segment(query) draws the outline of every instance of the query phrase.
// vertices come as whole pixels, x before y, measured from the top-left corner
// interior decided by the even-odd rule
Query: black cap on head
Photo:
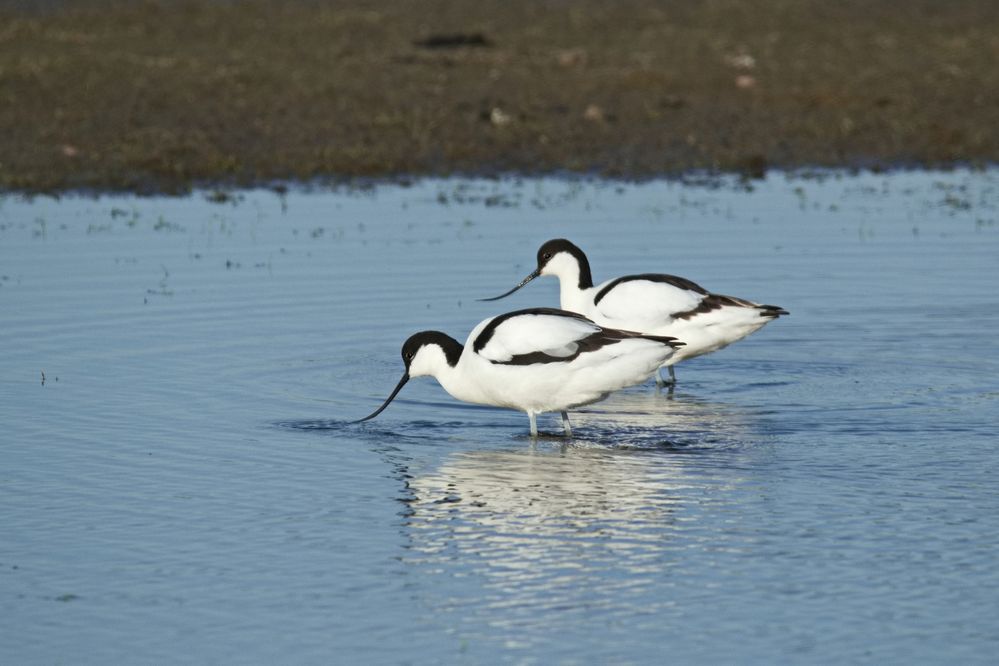
[[[517,285],[500,296],[478,300],[483,301],[492,301],[501,299],[515,292],[539,276],[544,268],[553,257],[562,252],[566,252],[576,258],[580,270],[579,281],[579,289],[586,289],[593,286],[588,260],[582,250],[566,239],[553,239],[544,243],[537,252],[537,268],[526,277]]]
[[[539,273],[552,258],[562,252],[568,253],[576,259],[580,269],[579,284],[579,289],[587,289],[593,287],[593,282],[587,257],[580,248],[567,239],[560,238],[547,241],[539,248],[537,255],[537,264]]]
[[[451,337],[439,331],[423,331],[410,336],[402,346],[401,354],[405,367],[405,372],[395,388],[381,406],[371,414],[354,422],[356,423],[372,419],[382,412],[393,400],[410,378],[409,372],[412,362],[421,348],[428,345],[437,345],[442,349],[449,365],[454,367],[457,363],[462,351],[461,345]]]
[[[559,238],[550,240],[544,243],[539,249],[537,253],[537,264],[539,268],[543,268],[554,256],[560,252],[566,252],[575,256],[582,255],[582,251],[575,245],[566,239]]]
[[[441,331],[423,331],[412,335],[404,342],[401,353],[408,373],[410,365],[420,348],[429,345],[437,345],[442,349],[449,365],[454,367],[457,363],[463,349],[461,345],[454,339]]]

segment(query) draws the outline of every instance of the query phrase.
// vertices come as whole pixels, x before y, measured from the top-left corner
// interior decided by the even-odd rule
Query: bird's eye
[[[550,253],[546,253],[543,255],[543,259],[547,260],[551,258],[552,255]]]
[[[406,358],[410,360],[412,360],[414,357],[414,353],[410,352],[406,354]]]

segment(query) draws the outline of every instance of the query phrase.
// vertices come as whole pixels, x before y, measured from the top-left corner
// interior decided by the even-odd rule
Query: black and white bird
[[[671,336],[656,336],[602,327],[579,314],[550,308],[533,308],[506,313],[484,320],[473,329],[464,345],[440,331],[425,331],[414,334],[402,346],[402,355],[405,371],[399,383],[380,407],[360,422],[373,418],[382,412],[411,378],[428,375],[434,377],[448,393],[458,400],[524,411],[529,416],[531,436],[537,436],[536,415],[545,412],[561,412],[565,435],[571,437],[571,428],[566,410],[599,401],[612,392],[647,380],[684,344]]]
[[[511,290],[499,296],[481,300],[492,301],[507,297],[539,276],[554,275],[559,279],[561,308],[584,315],[599,325],[657,336],[673,336],[686,344],[663,363],[669,374],[669,381],[660,375],[655,378],[659,386],[676,384],[675,373],[672,366],[681,361],[716,351],[751,334],[772,320],[789,312],[778,306],[761,304],[740,298],[713,293],[686,278],[665,274],[642,274],[619,277],[594,286],[587,257],[579,247],[565,239],[552,239],[543,244],[537,254],[537,268]]]

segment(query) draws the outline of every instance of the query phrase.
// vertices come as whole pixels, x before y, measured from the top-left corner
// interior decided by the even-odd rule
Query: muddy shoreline
[[[639,2],[364,2],[42,2],[0,0],[0,190],[17,192],[100,191],[184,192],[194,185],[241,186],[265,183],[452,174],[585,173],[633,179],[700,171],[758,176],[769,168],[945,166],[999,162],[999,32],[999,4],[987,0],[828,2],[809,0]]]

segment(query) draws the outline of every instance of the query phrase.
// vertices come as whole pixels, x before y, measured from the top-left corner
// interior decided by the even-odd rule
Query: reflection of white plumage
[[[587,257],[577,246],[565,239],[555,239],[544,243],[537,253],[537,268],[514,288],[502,295],[488,300],[495,300],[507,296],[541,275],[553,275],[559,278],[561,307],[584,315],[600,325],[655,335],[675,336],[686,344],[663,364],[669,368],[670,383],[676,383],[672,365],[680,361],[716,351],[747,336],[787,311],[777,306],[760,304],[739,298],[712,293],[690,280],[666,274],[645,274],[620,277],[594,286]],[[667,383],[656,377],[660,385]]]
[[[448,456],[438,468],[406,477],[409,514],[404,521],[410,541],[402,557],[426,581],[434,581],[443,598],[430,591],[426,600],[439,613],[455,610],[476,620],[494,621],[525,609],[569,621],[577,613],[590,617],[599,610],[602,618],[627,616],[650,603],[670,603],[668,599],[650,601],[643,593],[643,577],[668,578],[675,560],[684,556],[672,536],[690,533],[699,514],[695,511],[678,525],[674,513],[682,507],[681,497],[698,483],[686,476],[683,456],[572,446],[463,451]],[[454,562],[462,562],[462,571],[482,582],[475,596],[450,594],[451,588],[441,579],[453,577]],[[714,497],[720,488],[710,485]]]
[[[572,435],[566,409],[599,401],[613,391],[645,381],[683,344],[671,337],[646,335],[601,327],[578,314],[547,308],[538,308],[511,312],[485,320],[473,329],[464,347],[450,336],[437,331],[423,331],[412,336],[403,344],[402,355],[406,370],[401,380],[380,408],[363,420],[377,416],[393,399],[410,378],[427,375],[435,377],[446,391],[458,400],[525,411],[529,416],[532,435],[537,435],[536,414],[560,410],[567,437]]]
[[[684,466],[668,455],[638,455],[634,452],[602,447],[569,447],[464,451],[448,457],[437,470],[411,478],[407,486],[414,495],[414,520],[433,521],[441,507],[468,528],[462,532],[480,543],[479,535],[488,538],[490,530],[508,542],[515,538],[533,539],[539,550],[552,543],[538,537],[572,540],[582,535],[605,538],[611,534],[633,542],[644,537],[661,543],[661,535],[642,534],[650,521],[667,522],[676,503],[670,488],[684,481]]]

